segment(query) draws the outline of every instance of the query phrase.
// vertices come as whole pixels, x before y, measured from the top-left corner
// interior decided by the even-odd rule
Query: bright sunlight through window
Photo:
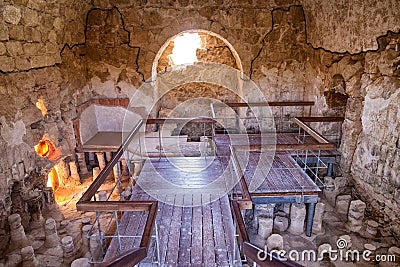
[[[174,47],[170,56],[170,65],[175,66],[187,64],[192,64],[198,61],[196,53],[196,49],[201,48],[202,43],[201,39],[198,33],[185,33],[176,37],[174,40]]]

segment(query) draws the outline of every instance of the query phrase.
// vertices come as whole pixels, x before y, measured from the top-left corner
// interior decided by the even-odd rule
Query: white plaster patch
[[[109,80],[104,83],[102,83],[99,77],[93,77],[91,80],[92,86],[92,90],[96,93],[100,95],[106,96],[109,98],[116,98],[118,97],[116,92],[114,82],[111,80]]]
[[[12,126],[9,126],[6,122],[5,118],[3,116],[0,120],[2,125],[1,130],[1,135],[3,139],[7,142],[9,146],[15,146],[20,144],[24,142],[22,138],[26,133],[26,130],[25,125],[22,120],[19,120],[14,123],[11,122]]]

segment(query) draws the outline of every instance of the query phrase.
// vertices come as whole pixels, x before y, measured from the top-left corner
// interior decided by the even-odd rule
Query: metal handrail
[[[258,266],[265,267],[269,267],[273,266],[278,267],[302,267],[302,265],[290,260],[283,261],[274,255],[258,247],[251,243],[247,232],[243,218],[241,212],[240,206],[237,200],[230,200],[232,214],[237,228],[238,235],[239,247],[242,247],[242,253],[249,259],[254,262],[258,264]],[[266,257],[260,258],[257,256],[261,252],[266,253]]]

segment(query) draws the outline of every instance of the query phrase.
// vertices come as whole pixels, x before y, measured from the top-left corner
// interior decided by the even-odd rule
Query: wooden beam
[[[153,201],[150,207],[148,216],[146,222],[146,224],[143,233],[142,238],[140,243],[140,247],[144,247],[148,248],[150,243],[153,227],[155,223],[156,215],[157,211],[158,203],[157,201]]]
[[[132,267],[139,263],[144,259],[148,256],[147,255],[146,248],[142,247],[138,248],[135,248],[122,253],[108,260],[101,263],[94,265],[97,267]]]
[[[321,135],[318,133],[313,129],[298,118],[294,118],[293,121],[297,124],[304,130],[320,143],[324,144],[331,143]]]
[[[249,151],[253,152],[270,151],[289,151],[310,150],[334,150],[334,147],[335,148],[333,143],[327,142],[329,143],[307,144],[282,144],[270,145],[266,144],[260,145],[233,145],[234,149],[238,151]]]
[[[273,106],[314,106],[315,102],[313,101],[270,101],[268,102],[252,102],[248,103],[238,102],[216,103],[212,104],[215,106],[222,107],[226,106],[233,107],[252,107]]]
[[[236,223],[237,228],[239,236],[241,240],[241,242],[251,242],[248,240],[250,240],[246,229],[245,224],[242,217],[241,212],[239,205],[236,200],[230,200],[231,207],[234,220]]]
[[[326,117],[298,117],[296,118],[303,122],[342,122],[344,121],[344,117],[328,116]]]
[[[150,118],[145,121],[146,124],[155,124],[174,123],[189,123],[187,122],[194,123],[212,123],[216,122],[214,119],[206,117],[199,117],[197,118],[158,118],[152,119]]]
[[[251,196],[249,192],[247,184],[244,177],[244,174],[241,168],[238,160],[236,155],[234,147],[230,145],[231,156],[233,160],[234,166],[235,169],[239,178],[239,181],[242,192],[243,199],[246,201],[250,201],[251,203]],[[245,206],[248,206],[248,204],[244,203]],[[250,209],[252,208],[251,206]]]
[[[76,205],[78,211],[148,211],[153,203],[153,201],[79,201]]]

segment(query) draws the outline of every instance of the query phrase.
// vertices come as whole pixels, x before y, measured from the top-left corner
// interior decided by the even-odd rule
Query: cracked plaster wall
[[[241,59],[245,73],[258,83],[269,100],[315,100],[317,104],[314,114],[336,115],[336,111],[328,105],[323,93],[331,89],[334,75],[342,74],[346,86],[345,93],[348,97],[345,122],[343,126],[342,163],[344,170],[353,181],[358,195],[371,204],[370,208],[385,222],[389,222],[388,230],[400,234],[400,229],[393,226],[399,212],[398,153],[399,146],[398,119],[398,67],[399,57],[387,35],[380,51],[357,54],[333,53],[348,51],[352,53],[378,48],[377,36],[385,35],[388,30],[399,31],[398,1],[385,1],[375,5],[373,1],[357,1],[335,5],[334,2],[318,1],[188,1],[143,1],[132,3],[123,0],[67,1],[17,0],[0,2],[0,82],[1,124],[0,150],[4,156],[0,163],[1,184],[0,189],[0,208],[3,219],[10,211],[9,193],[13,181],[29,181],[31,176],[39,175],[49,169],[50,163],[37,157],[32,147],[46,132],[66,156],[73,152],[75,143],[71,123],[76,114],[74,107],[92,98],[131,96],[144,80],[150,78],[152,64],[157,52],[167,39],[185,30],[202,29],[217,33],[229,41],[237,51]],[[43,98],[49,114],[43,117],[34,105],[38,98]],[[6,229],[6,220],[0,220],[1,229]],[[392,39],[398,40],[397,34]]]

